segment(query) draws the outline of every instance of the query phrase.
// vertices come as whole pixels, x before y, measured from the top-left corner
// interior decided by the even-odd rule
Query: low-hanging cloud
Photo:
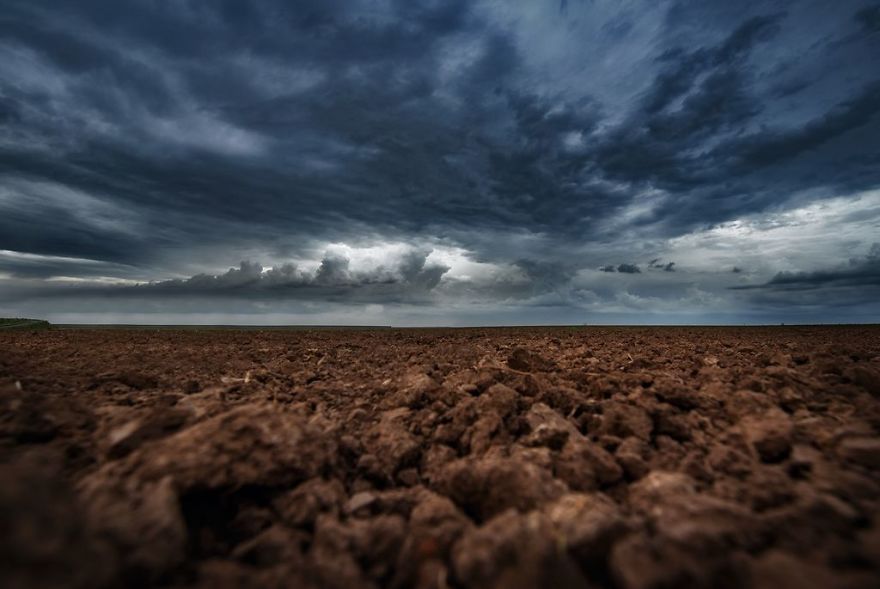
[[[390,267],[382,266],[368,270],[353,270],[347,257],[336,254],[327,254],[314,271],[303,270],[291,262],[266,269],[261,264],[251,261],[242,261],[239,266],[219,275],[199,274],[186,279],[175,279],[128,286],[105,288],[103,292],[131,296],[231,296],[271,298],[276,297],[308,297],[318,299],[325,297],[358,299],[373,298],[382,295],[390,297],[417,297],[425,295],[437,286],[449,267],[441,264],[427,263],[428,251],[409,252],[395,265]]]
[[[635,264],[624,263],[617,266],[616,270],[621,273],[634,274],[642,273],[639,266]]]
[[[764,284],[735,286],[731,288],[737,290],[746,290],[763,289],[781,291],[802,291],[822,289],[851,288],[859,288],[880,289],[880,243],[874,243],[865,257],[852,258],[846,263],[836,267],[806,272],[779,272]]]

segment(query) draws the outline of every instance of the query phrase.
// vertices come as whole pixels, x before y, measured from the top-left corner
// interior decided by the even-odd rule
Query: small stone
[[[345,511],[350,514],[354,514],[369,507],[376,502],[377,498],[375,494],[366,491],[357,493],[351,497],[351,499],[345,504]]]

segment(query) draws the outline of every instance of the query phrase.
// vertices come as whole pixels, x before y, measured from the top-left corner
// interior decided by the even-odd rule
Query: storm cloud
[[[684,2],[543,0],[529,3],[460,0],[187,2],[56,2],[9,0],[0,21],[0,313],[77,313],[88,299],[107,295],[111,311],[128,312],[124,299],[148,300],[158,316],[188,311],[188,300],[214,300],[217,314],[260,302],[269,312],[289,301],[318,305],[397,305],[388,321],[475,322],[507,321],[530,308],[554,306],[554,320],[578,323],[591,317],[701,311],[707,315],[780,313],[787,295],[868,247],[880,175],[880,77],[872,66],[880,49],[876,1]],[[794,231],[772,261],[759,257],[754,245],[798,223],[821,229],[819,255],[806,256]],[[870,266],[856,264],[842,280],[872,280]],[[854,292],[846,296],[862,309],[860,319],[878,307]],[[822,306],[810,301],[814,321],[822,319]],[[791,294],[789,307],[799,309],[804,299]]]
[[[808,272],[779,272],[766,282],[758,284],[749,284],[731,287],[733,290],[742,291],[753,305],[781,308],[791,307],[812,308],[864,309],[866,300],[880,300],[880,243],[874,243],[867,255],[849,259],[848,261]],[[869,313],[864,320],[872,320]]]

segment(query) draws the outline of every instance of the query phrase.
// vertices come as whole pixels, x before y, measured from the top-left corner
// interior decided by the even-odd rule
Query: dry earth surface
[[[7,588],[137,586],[198,587],[616,587],[879,587],[880,577],[880,327],[777,327],[771,328],[599,328],[321,331],[143,330],[54,330],[0,332],[0,585]]]

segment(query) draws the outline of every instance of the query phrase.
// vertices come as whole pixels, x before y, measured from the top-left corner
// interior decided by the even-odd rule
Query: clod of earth
[[[671,587],[880,587],[880,329],[873,327],[796,328],[638,328],[309,331],[4,331],[0,336],[0,583],[4,587],[356,587],[375,588],[568,587],[636,589]]]

